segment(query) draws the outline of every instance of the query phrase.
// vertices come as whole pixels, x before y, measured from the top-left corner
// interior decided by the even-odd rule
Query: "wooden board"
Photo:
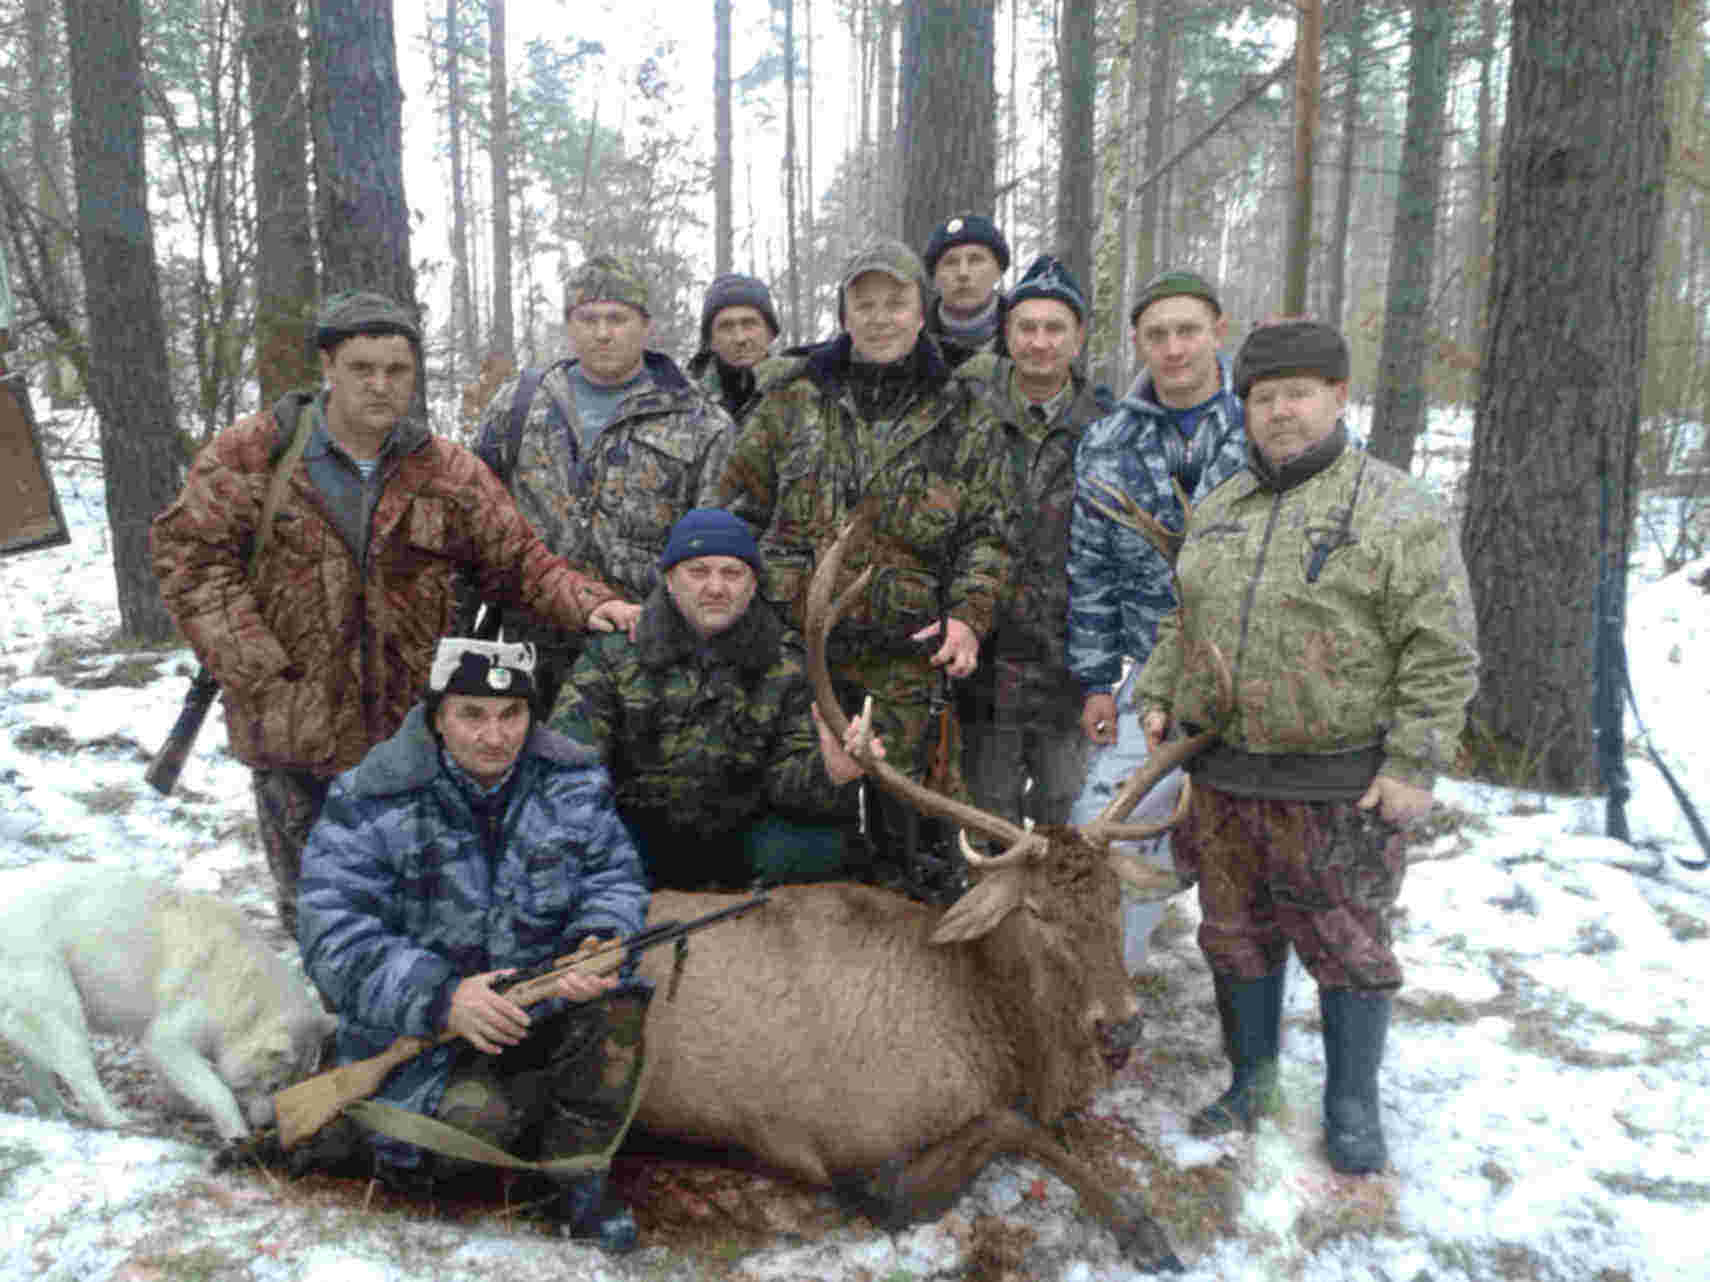
[[[68,543],[69,534],[31,413],[27,389],[19,375],[0,379],[0,557]]]

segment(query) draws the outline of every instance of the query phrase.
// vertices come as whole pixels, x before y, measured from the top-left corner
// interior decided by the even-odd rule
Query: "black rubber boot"
[[[1239,981],[1214,972],[1214,987],[1226,1054],[1232,1066],[1232,1084],[1217,1100],[1194,1114],[1189,1121],[1189,1133],[1202,1138],[1224,1134],[1239,1129],[1252,1130],[1258,1118],[1277,1111],[1277,1074],[1286,965],[1278,967],[1273,973],[1255,981]]]
[[[561,1232],[569,1239],[593,1243],[614,1254],[627,1252],[635,1248],[639,1237],[637,1224],[631,1211],[610,1189],[605,1171],[594,1171],[573,1178],[565,1183],[558,1210]]]
[[[1329,1161],[1337,1172],[1359,1175],[1383,1170],[1387,1156],[1379,1108],[1377,1073],[1382,1061],[1392,1002],[1388,992],[1344,989],[1319,990],[1326,1061],[1324,1104],[1324,1129]]]

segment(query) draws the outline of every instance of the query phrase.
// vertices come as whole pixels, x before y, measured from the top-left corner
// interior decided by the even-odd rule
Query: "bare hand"
[[[977,637],[966,623],[954,617],[949,617],[944,644],[931,656],[930,662],[933,667],[945,667],[952,678],[966,677],[975,671],[978,662],[979,642]],[[923,641],[939,635],[940,623],[934,622],[910,635],[912,640]]]
[[[817,704],[810,706],[826,771],[833,784],[840,786],[864,775],[866,770],[858,754],[864,749],[880,761],[886,757],[882,738],[871,736],[872,700],[868,697],[860,716],[850,722],[841,744],[822,718]]]
[[[589,615],[586,626],[586,631],[597,632],[625,631],[631,643],[635,640],[637,624],[642,612],[642,605],[613,598],[604,602]]]
[[[1149,753],[1158,749],[1169,729],[1170,717],[1160,709],[1153,708],[1146,711],[1141,718],[1141,723]]]
[[[447,1030],[458,1034],[484,1053],[497,1054],[507,1047],[518,1044],[526,1037],[530,1022],[526,1011],[507,998],[493,991],[491,983],[512,973],[509,969],[467,977],[461,981],[453,993],[446,1019]]]
[[[1369,810],[1376,807],[1382,818],[1393,825],[1403,827],[1426,814],[1435,804],[1431,791],[1382,774],[1376,776],[1357,804],[1359,808]]]
[[[618,982],[615,974],[593,975],[566,971],[558,976],[555,982],[556,995],[578,1002],[589,1001],[614,988]],[[589,935],[583,938],[572,957],[583,958],[610,942],[596,935]]]
[[[1105,692],[1086,695],[1080,719],[1080,727],[1087,740],[1096,745],[1104,746],[1115,745],[1119,740],[1118,718],[1116,701],[1114,693]]]

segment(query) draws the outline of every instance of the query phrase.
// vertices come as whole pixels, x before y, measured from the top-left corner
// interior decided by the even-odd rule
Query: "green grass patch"
[[[94,814],[122,814],[136,802],[139,796],[133,787],[126,785],[102,785],[95,788],[70,794]]]
[[[1710,1205],[1710,1182],[1647,1177],[1625,1172],[1594,1172],[1592,1177],[1612,1192],[1675,1205]]]

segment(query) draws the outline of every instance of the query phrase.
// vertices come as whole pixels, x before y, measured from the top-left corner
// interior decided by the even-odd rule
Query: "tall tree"
[[[1355,163],[1363,81],[1367,52],[1366,31],[1367,15],[1364,7],[1357,5],[1350,11],[1339,152],[1337,199],[1331,227],[1331,237],[1327,252],[1328,287],[1325,321],[1341,328],[1345,324],[1348,245],[1355,179]]]
[[[451,178],[450,200],[452,211],[451,243],[452,269],[451,318],[447,381],[454,388],[460,386],[459,359],[472,378],[479,366],[470,268],[468,194],[464,151],[465,129],[465,107],[463,30],[459,11],[462,0],[446,0],[444,44],[447,106],[447,128]]]
[[[180,463],[151,224],[149,220],[143,134],[142,26],[140,0],[64,0],[72,100],[72,154],[76,174],[79,253],[85,285],[90,357],[87,389],[97,412],[121,623],[126,635],[149,643],[172,638],[173,623],[160,598],[149,557],[149,524],[175,497]]]
[[[244,42],[250,88],[252,171],[256,211],[255,298],[256,364],[262,404],[271,405],[290,388],[315,385],[319,373],[304,339],[306,322],[313,313],[316,283],[308,168],[308,121],[303,90],[304,52],[298,28],[297,0],[246,0]]]
[[[1163,161],[1167,127],[1173,104],[1176,76],[1174,37],[1174,6],[1171,0],[1151,0],[1151,63],[1146,73],[1148,81],[1143,173],[1151,176]],[[1143,283],[1160,269],[1158,246],[1164,190],[1161,182],[1151,180],[1139,194],[1140,203],[1135,241],[1135,280]]]
[[[1095,131],[1096,55],[1095,24],[1098,0],[1063,0],[1061,23],[1060,58],[1061,87],[1059,137],[1063,143],[1058,171],[1055,246],[1070,271],[1092,291],[1094,287],[1092,248],[1095,213],[1096,152],[1093,144]]]
[[[796,121],[794,7],[793,0],[777,0],[783,11],[783,75],[785,98],[785,148],[784,159],[787,271],[787,326],[791,342],[800,342],[802,326],[797,208],[797,138]]]
[[[36,206],[40,219],[40,280],[45,312],[51,313],[50,327],[70,332],[73,294],[70,265],[74,250],[71,213],[65,185],[66,175],[63,134],[58,120],[63,101],[63,74],[57,56],[58,42],[52,38],[52,0],[26,0],[24,14],[26,59],[28,70],[30,114],[30,155]],[[73,362],[62,352],[56,352],[44,365],[45,388],[56,407],[69,404],[74,393]]]
[[[506,61],[506,0],[488,0],[491,118],[489,135],[493,230],[492,301],[492,350],[513,361],[516,355],[512,291],[511,198],[511,128]]]
[[[715,274],[732,272],[734,257],[733,198],[731,32],[732,0],[714,0],[715,37],[714,42],[715,133],[714,181],[715,195]]]
[[[1293,178],[1282,307],[1285,314],[1305,314],[1311,242],[1315,148],[1321,81],[1322,0],[1302,0],[1298,8],[1295,67]]]
[[[1373,454],[1405,470],[1410,468],[1415,442],[1424,426],[1426,399],[1424,376],[1430,337],[1429,326],[1443,148],[1448,56],[1452,0],[1413,0],[1407,123],[1395,211],[1386,296],[1384,332],[1369,445]]]
[[[1598,591],[1611,576],[1621,590],[1622,539],[1600,539],[1600,509],[1608,502],[1610,531],[1627,530],[1632,512],[1631,463],[1647,343],[1647,307],[1663,188],[1663,91],[1675,0],[1641,0],[1615,7],[1597,0],[1513,0],[1509,83],[1486,335],[1463,539],[1474,589],[1484,673],[1473,707],[1473,724],[1537,786],[1579,790],[1594,782],[1595,739],[1590,695]]]
[[[413,309],[416,305],[414,272],[409,249],[409,211],[405,200],[402,165],[402,96],[398,76],[391,0],[318,0],[312,5],[311,66],[318,239],[321,251],[323,288],[329,293],[352,289],[374,289]]]
[[[904,16],[899,135],[902,155],[901,235],[909,245],[923,247],[937,222],[959,210],[991,213],[995,196],[996,131],[994,6],[987,0],[907,0]]]

